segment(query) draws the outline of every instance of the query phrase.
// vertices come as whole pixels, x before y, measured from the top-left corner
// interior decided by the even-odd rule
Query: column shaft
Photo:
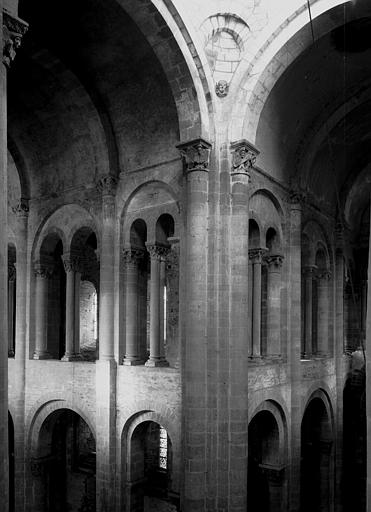
[[[231,279],[230,298],[229,374],[228,405],[228,439],[227,443],[228,455],[228,471],[226,475],[228,479],[228,510],[232,512],[245,512],[247,507],[247,478],[248,456],[247,442],[248,428],[248,359],[250,354],[247,347],[249,323],[249,246],[249,186],[250,170],[255,159],[254,155],[250,152],[241,165],[241,153],[245,155],[248,149],[243,141],[230,146],[233,151],[233,160],[231,174],[231,227],[230,250]]]
[[[167,366],[168,364],[163,356],[164,352],[163,345],[164,341],[161,335],[163,332],[163,325],[164,295],[163,280],[161,280],[161,269],[162,261],[165,262],[165,256],[168,248],[156,245],[147,245],[151,258],[150,262],[151,266],[150,283],[150,356],[145,366]]]
[[[313,274],[316,267],[309,266],[304,269],[305,296],[305,308],[304,343],[304,349],[303,358],[311,358],[313,351],[313,328],[312,330],[313,324]]]
[[[1,65],[0,74],[0,198],[1,196],[0,205],[0,322],[1,326],[0,359],[0,493],[2,506],[5,511],[8,509],[9,489],[8,473],[8,331],[7,309],[8,299],[8,270],[7,255],[8,249],[7,242],[8,238],[7,227],[7,113],[7,93],[6,70],[5,66]],[[0,19],[1,27],[3,27],[3,9],[0,9]],[[4,51],[2,34],[1,38],[2,56]]]
[[[71,270],[66,272],[66,317],[65,322],[66,326],[65,335],[65,354],[62,360],[68,360],[73,355],[74,351],[74,315],[75,311],[74,294],[74,272]]]
[[[366,424],[367,432],[366,436],[367,442],[367,451],[366,462],[367,466],[366,471],[367,476],[366,485],[366,510],[371,511],[371,435],[371,401],[369,396],[366,400]],[[366,390],[371,390],[371,286],[368,284],[367,295],[367,301],[366,344],[365,348],[366,362]],[[368,271],[367,275],[368,279],[368,283],[371,283],[371,243],[369,243],[368,266]],[[371,230],[371,223],[370,228]]]
[[[9,271],[8,290],[8,357],[14,357],[15,353],[15,321],[14,323],[15,315],[15,299],[16,285],[15,266],[13,269]]]
[[[139,316],[139,281],[138,268],[139,260],[144,255],[143,251],[137,251],[130,249],[126,249],[124,252],[124,261],[126,268],[126,299],[125,303],[126,341],[126,352],[124,360],[124,365],[134,365],[141,364],[144,362],[141,356],[138,316]],[[145,316],[141,320],[145,323]]]
[[[27,285],[27,242],[28,213],[29,209],[27,200],[21,199],[17,206],[12,209],[17,217],[18,238],[16,260],[16,270],[17,274],[16,283],[16,311],[15,334],[15,344],[16,348],[15,361],[17,377],[15,394],[18,405],[14,420],[15,436],[15,510],[24,510],[25,494],[25,453],[26,449],[25,434],[25,384],[26,346],[27,324],[26,307],[28,283]]]
[[[252,353],[253,357],[261,357],[261,305],[262,271],[262,249],[250,249],[250,258],[252,259],[253,275],[253,289],[252,296],[253,294],[252,309]]]
[[[67,253],[62,256],[64,266],[66,273],[66,316],[65,353],[61,361],[67,361],[78,360],[81,358],[80,353],[80,284],[81,280],[80,261],[79,256],[69,253]]]
[[[100,260],[100,284],[99,288],[100,292],[99,309],[99,358],[105,360],[109,360],[114,358],[114,295],[115,283],[114,278],[115,216],[115,196],[117,184],[116,178],[110,175],[106,175],[98,182],[98,187],[102,194],[102,234]]]
[[[295,193],[290,198],[290,227],[289,266],[288,305],[288,311],[287,320],[289,327],[289,339],[288,356],[290,365],[291,381],[291,437],[289,451],[289,456],[290,464],[289,469],[290,495],[289,499],[288,510],[299,510],[300,506],[300,471],[301,449],[301,430],[300,428],[302,416],[301,407],[301,365],[300,361],[301,343],[301,242],[302,216],[302,197]]]
[[[183,507],[184,511],[200,512],[205,510],[207,489],[206,457],[207,435],[207,374],[206,370],[208,353],[207,348],[207,248],[208,206],[208,167],[210,144],[199,139],[178,146],[184,159],[187,183],[186,188],[186,240],[185,269],[186,296],[183,304],[185,329],[182,358],[184,427],[184,494]]]
[[[317,349],[320,355],[327,355],[329,351],[329,280],[329,274],[330,273],[326,272],[319,275],[318,281],[318,300],[317,323]]]
[[[49,359],[51,356],[48,351],[47,343],[48,329],[48,293],[50,272],[47,268],[40,264],[35,265],[36,280],[35,321],[35,331],[36,341],[35,346],[34,359]]]

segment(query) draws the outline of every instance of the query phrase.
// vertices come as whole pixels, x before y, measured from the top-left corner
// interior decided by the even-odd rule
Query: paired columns
[[[66,275],[66,323],[65,354],[61,361],[71,361],[80,359],[80,349],[79,345],[80,339],[80,325],[79,321],[80,313],[80,283],[81,279],[80,258],[76,255],[69,253],[65,253],[62,258]],[[34,355],[34,359],[48,359],[52,357],[48,350],[47,340],[48,334],[48,305],[49,281],[53,272],[53,266],[52,262],[41,262],[39,261],[34,264],[34,271],[36,278],[36,306],[35,325],[36,343]]]
[[[280,298],[282,282],[281,277],[281,273],[283,261],[283,256],[278,254],[267,254],[267,249],[261,248],[249,249],[249,257],[252,269],[252,298],[250,306],[251,308],[251,323],[252,343],[251,356],[259,359],[262,355],[262,295],[262,266],[267,265],[267,337],[266,356],[277,357],[281,355],[281,298]]]
[[[171,247],[158,244],[147,244],[146,248],[150,256],[150,317],[149,321],[150,335],[150,353],[149,358],[145,364],[152,367],[163,366],[168,366],[164,353],[164,313],[165,309],[164,298],[164,292],[166,281],[166,257]],[[140,294],[139,277],[139,265],[145,255],[145,250],[141,248],[125,248],[123,253],[124,262],[126,266],[126,354],[124,360],[124,365],[138,365],[144,363],[143,356],[145,342],[140,329],[140,322],[144,321],[145,316],[141,316],[143,309],[140,304],[143,299]]]

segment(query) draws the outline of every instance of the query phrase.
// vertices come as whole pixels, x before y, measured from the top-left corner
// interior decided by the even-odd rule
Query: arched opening
[[[9,463],[9,512],[15,512],[15,451],[14,423],[11,415],[8,410],[8,441]]]
[[[328,260],[324,247],[318,247],[315,258],[316,274],[316,278],[313,283],[313,318],[312,349],[314,354],[321,355],[327,355],[329,352],[329,327],[330,317],[329,284],[330,274]]]
[[[144,363],[147,359],[148,355],[147,346],[149,343],[148,339],[149,327],[148,295],[149,258],[146,248],[147,232],[147,224],[141,219],[137,219],[130,225],[130,245],[123,250],[125,269],[125,355],[123,363],[126,365],[139,365]]]
[[[85,360],[93,361],[97,359],[98,326],[98,300],[96,288],[92,282],[88,280],[82,280],[80,284],[80,351],[81,357]]]
[[[60,409],[50,414],[43,423],[39,435],[38,456],[32,460],[33,468],[35,509],[47,512],[77,512],[95,510],[95,493],[96,447],[94,436],[86,422],[76,413],[68,409]]]
[[[279,429],[276,419],[270,411],[263,410],[257,413],[250,422],[248,432],[248,512],[278,512],[283,510],[284,467],[282,464],[282,455],[280,451],[280,446]]]
[[[16,249],[14,244],[8,244],[8,357],[15,357],[15,333],[16,311]]]
[[[177,509],[171,503],[169,492],[171,488],[172,462],[172,451],[171,442],[167,432],[160,424],[152,421],[145,421],[136,427],[130,439],[130,447],[127,453],[130,453],[128,482],[127,485],[128,492],[127,497],[128,500],[126,510],[132,512],[174,511]]]
[[[35,346],[34,359],[61,358],[65,351],[65,305],[66,283],[65,273],[62,259],[63,249],[62,241],[57,233],[50,233],[43,241],[41,247],[39,260],[35,262]]]
[[[176,306],[177,290],[173,288],[176,283],[172,275],[173,268],[169,267],[168,262],[170,260],[169,255],[171,255],[171,248],[168,239],[174,236],[174,220],[172,216],[168,214],[162,214],[158,219],[156,223],[156,243],[164,247],[166,251],[160,263],[159,289],[160,301],[159,322],[160,320],[160,341],[165,359],[167,360],[167,346],[169,338],[168,333],[169,332],[168,325],[169,312],[172,308],[173,312]]]
[[[261,313],[262,317],[262,354],[271,357],[280,357],[282,352],[281,347],[281,290],[282,286],[281,277],[281,269],[283,261],[283,257],[280,246],[280,238],[275,228],[269,227],[266,233],[266,253],[262,270],[262,309]]]
[[[353,511],[362,512],[366,510],[366,480],[367,476],[366,461],[367,446],[366,403],[366,375],[364,361],[362,356],[359,352],[355,352],[352,357],[352,370],[349,374],[345,384],[343,395],[343,478],[342,492],[344,511],[349,512]]]
[[[98,310],[99,264],[97,256],[97,239],[95,234],[90,228],[82,227],[74,235],[71,242],[71,249],[69,254],[64,255],[66,273],[67,277],[67,295],[72,307],[66,309],[66,322],[71,328],[71,334],[74,340],[66,340],[71,346],[66,346],[66,354],[64,358],[69,360],[77,358],[91,361],[96,359],[98,354]]]
[[[301,427],[301,512],[326,512],[330,510],[331,498],[333,490],[332,475],[333,477],[332,447],[333,441],[332,434],[331,419],[322,398],[314,397],[309,403],[305,411]]]

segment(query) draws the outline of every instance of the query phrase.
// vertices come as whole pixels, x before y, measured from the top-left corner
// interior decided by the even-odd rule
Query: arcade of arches
[[[365,390],[370,389],[371,311],[369,248],[371,173],[371,6],[369,0],[83,0],[0,0],[3,57],[0,78],[0,504],[3,512],[371,512],[371,406]]]

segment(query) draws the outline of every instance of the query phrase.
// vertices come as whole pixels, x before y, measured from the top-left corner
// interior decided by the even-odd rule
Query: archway
[[[126,511],[147,512],[168,512],[178,510],[171,502],[172,455],[172,445],[168,434],[164,427],[153,421],[145,421],[136,426],[129,440],[128,455],[128,463]]]
[[[269,410],[262,410],[254,416],[249,425],[248,434],[248,512],[279,512],[284,510],[284,493],[285,481],[284,477],[285,471],[283,460],[279,426],[275,417]]]
[[[332,479],[333,470],[332,457],[333,445],[331,419],[328,409],[321,396],[314,396],[307,406],[303,417],[301,431],[301,512],[327,512],[330,510],[331,494],[333,490]]]
[[[96,446],[94,436],[86,422],[74,411],[64,408],[53,412],[46,418],[41,427],[38,440],[38,457],[32,460],[32,472],[34,479],[34,508],[44,512],[79,512],[83,510],[95,510],[95,500]]]

